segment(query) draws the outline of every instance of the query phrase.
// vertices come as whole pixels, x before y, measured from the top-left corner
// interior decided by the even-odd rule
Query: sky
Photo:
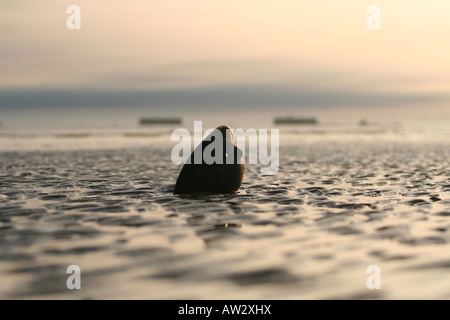
[[[434,110],[439,113],[450,113],[450,2],[446,0],[369,0],[317,0],[313,1],[291,0],[167,0],[163,1],[143,0],[45,0],[2,0],[0,7],[0,108],[43,107],[149,106],[149,108],[238,107],[254,108],[265,107],[319,108],[328,107],[371,107],[396,108],[415,107],[420,110]],[[81,30],[69,30],[66,25],[68,5],[78,5],[81,10]],[[367,9],[371,4],[380,7],[381,29],[370,31],[366,24],[369,15]]]

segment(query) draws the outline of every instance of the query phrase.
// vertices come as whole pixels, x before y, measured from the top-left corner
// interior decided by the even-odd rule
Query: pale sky
[[[162,93],[210,90],[214,92],[225,90],[225,97],[239,87],[251,101],[251,90],[290,96],[288,92],[313,92],[318,96],[332,97],[350,95],[355,103],[378,96],[387,97],[381,105],[400,100],[409,103],[414,100],[433,101],[442,108],[448,109],[450,86],[450,4],[449,0],[370,0],[317,0],[313,1],[291,0],[128,0],[45,0],[3,0],[0,4],[0,90],[7,98],[0,98],[0,106],[15,100],[20,93],[41,92],[43,96],[52,92],[112,91],[119,92]],[[67,6],[75,4],[81,8],[81,30],[68,30],[66,26]],[[369,30],[366,25],[368,7],[374,4],[381,8],[381,30]],[[296,94],[292,94],[287,103],[295,105]],[[303,104],[314,104],[313,96]],[[398,99],[388,100],[398,94]]]

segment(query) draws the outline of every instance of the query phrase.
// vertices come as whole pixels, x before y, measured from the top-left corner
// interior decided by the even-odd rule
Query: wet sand
[[[0,152],[0,298],[103,299],[336,299],[450,299],[450,293],[450,143],[438,143],[385,141],[332,143],[327,141],[280,147],[280,172],[275,176],[260,176],[259,166],[247,165],[244,182],[238,194],[178,196],[172,194],[180,168],[170,162],[170,148],[161,146],[118,150]],[[73,264],[79,265],[82,271],[81,290],[68,290],[66,268]],[[378,265],[381,269],[381,290],[369,290],[366,285],[369,265]]]

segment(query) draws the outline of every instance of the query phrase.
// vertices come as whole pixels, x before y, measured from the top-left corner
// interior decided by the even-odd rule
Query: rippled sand
[[[0,298],[78,298],[214,299],[409,299],[450,299],[450,143],[383,142],[316,143],[281,147],[280,170],[276,176],[260,177],[258,166],[247,165],[244,183],[237,195],[216,195],[174,196],[172,192],[180,167],[171,164],[169,147],[102,151],[0,152]],[[68,290],[66,268],[73,264],[80,265],[82,290]],[[370,264],[381,267],[381,290],[369,290],[366,285]]]

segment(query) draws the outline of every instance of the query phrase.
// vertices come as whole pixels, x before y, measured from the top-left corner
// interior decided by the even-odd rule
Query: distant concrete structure
[[[182,119],[180,118],[140,118],[139,123],[141,125],[178,125],[182,124]]]
[[[319,121],[315,118],[311,117],[278,117],[274,119],[274,123],[277,124],[300,125],[317,125]]]

